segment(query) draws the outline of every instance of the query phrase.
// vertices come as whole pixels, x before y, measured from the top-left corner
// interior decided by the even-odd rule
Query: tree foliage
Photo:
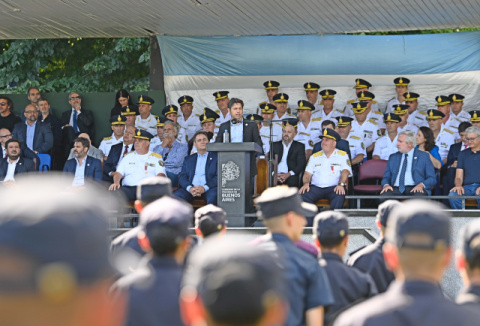
[[[74,90],[80,92],[109,92],[124,88],[133,91],[142,91],[148,89],[149,81],[149,65],[150,61],[149,38],[92,39],[79,39],[62,39],[14,40],[0,41],[0,93],[22,93],[32,86],[36,86],[45,92],[68,92]]]

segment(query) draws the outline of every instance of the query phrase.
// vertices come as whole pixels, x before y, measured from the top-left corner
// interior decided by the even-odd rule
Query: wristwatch
[[[344,187],[346,186],[346,184],[341,182],[337,185]]]

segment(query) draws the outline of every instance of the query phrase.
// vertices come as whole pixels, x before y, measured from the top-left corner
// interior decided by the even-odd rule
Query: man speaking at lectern
[[[228,109],[231,116],[231,120],[221,124],[215,142],[218,143],[222,143],[224,139],[224,135],[227,130],[229,137],[229,143],[253,142],[257,143],[262,148],[263,144],[255,121],[248,121],[243,119],[243,110],[244,104],[242,100],[237,98],[232,98],[228,104]],[[252,177],[257,174],[256,162],[255,155],[251,155],[250,160],[250,172]]]

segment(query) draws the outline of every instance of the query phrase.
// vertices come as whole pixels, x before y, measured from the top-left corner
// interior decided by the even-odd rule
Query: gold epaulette
[[[353,99],[348,101],[347,100],[347,104],[351,104],[355,102],[357,100]]]
[[[337,150],[337,153],[343,156],[346,155],[346,152],[342,150]]]
[[[323,151],[320,151],[313,154],[314,157],[322,156],[323,155]]]
[[[157,158],[160,158],[161,160],[162,157],[163,156],[155,152],[153,152],[148,156],[153,156]]]
[[[378,114],[383,116],[383,114],[379,111],[374,111],[375,114]]]
[[[220,110],[215,110],[214,112],[218,114],[220,113]]]
[[[372,102],[373,104],[377,104],[378,102],[374,100]]]
[[[423,111],[418,111],[419,113],[423,115],[427,115],[427,112]]]
[[[321,121],[322,119],[323,118],[320,117],[312,119],[312,121]]]
[[[379,125],[378,124],[374,119],[369,119],[368,122],[370,122],[375,125]]]
[[[111,140],[112,139],[111,135],[110,137],[104,137],[103,140],[108,141],[106,140]]]
[[[446,128],[443,130],[453,135],[454,133],[454,132]]]
[[[352,136],[354,135],[350,136],[350,138],[358,140],[361,140],[361,138],[357,136]]]

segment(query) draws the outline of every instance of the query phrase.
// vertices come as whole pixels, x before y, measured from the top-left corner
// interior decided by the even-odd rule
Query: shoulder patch
[[[416,111],[419,113],[423,115],[427,115],[427,112],[423,111]]]
[[[321,121],[322,119],[323,118],[320,117],[312,119],[312,121]]]
[[[383,115],[380,111],[374,111],[374,113],[384,116]]]
[[[357,136],[352,136],[354,135],[350,136],[350,138],[358,140],[362,139],[361,138]]]
[[[375,125],[379,125],[378,124],[374,119],[370,119],[367,121]]]
[[[454,133],[454,132],[446,128],[443,130],[453,135]]]
[[[220,113],[220,110],[215,110],[214,112],[218,114]]]
[[[160,158],[161,160],[162,157],[163,156],[155,152],[153,152],[148,156],[154,156],[152,157]]]
[[[105,141],[112,139],[111,135],[110,137],[104,137],[103,140],[107,140]]]
[[[337,150],[337,153],[343,156],[346,155],[346,152],[341,150]]]
[[[373,104],[377,104],[378,102],[374,100],[372,102]]]
[[[323,151],[320,151],[313,154],[314,157],[318,157],[323,155]]]
[[[347,101],[347,104],[351,104],[355,102],[355,99],[354,99]]]
[[[200,114],[194,114],[198,117],[200,117]]]
[[[295,115],[287,113],[287,115],[293,117],[297,117]]]

